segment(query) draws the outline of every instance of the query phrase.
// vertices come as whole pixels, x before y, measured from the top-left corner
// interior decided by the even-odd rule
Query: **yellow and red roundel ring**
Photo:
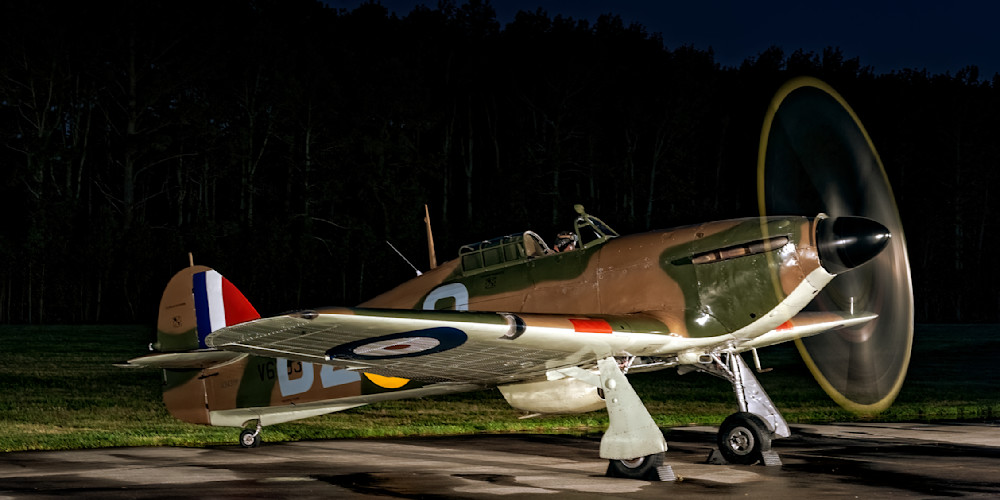
[[[325,354],[331,359],[376,360],[403,357],[423,356],[452,349],[465,343],[468,337],[463,331],[450,327],[436,327],[427,329],[403,332],[354,341],[336,346],[328,350]]]
[[[878,318],[862,326],[825,333],[796,341],[800,354],[819,384],[838,404],[855,413],[871,414],[886,410],[899,393],[908,367],[913,336],[913,299],[909,265],[902,225],[887,175],[870,137],[855,113],[841,96],[827,84],[815,78],[801,77],[790,80],[780,88],[768,108],[761,134],[757,174],[758,201],[760,216],[795,214],[799,215],[860,216],[876,220],[888,228],[892,235],[889,246],[875,259],[865,265],[839,275],[808,306],[820,310],[865,311],[879,313]]]

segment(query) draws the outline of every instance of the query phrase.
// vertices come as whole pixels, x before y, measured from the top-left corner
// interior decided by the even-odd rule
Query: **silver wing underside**
[[[299,360],[381,375],[433,383],[454,382],[484,385],[498,385],[541,378],[568,367],[593,368],[598,360],[609,356],[674,358],[681,353],[726,350],[738,352],[872,319],[874,315],[846,315],[839,313],[803,313],[779,328],[750,338],[735,338],[729,335],[704,338],[689,338],[669,333],[626,330],[614,317],[586,318],[556,315],[515,315],[503,313],[478,312],[342,309],[311,311],[261,319],[218,330],[207,337],[206,344],[219,350]]]

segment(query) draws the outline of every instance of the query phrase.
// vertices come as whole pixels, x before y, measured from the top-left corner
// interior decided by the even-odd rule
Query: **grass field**
[[[188,425],[170,417],[161,402],[159,370],[125,370],[111,364],[144,354],[153,333],[146,327],[122,326],[74,326],[28,327],[0,326],[0,451],[167,445],[200,446],[235,443],[239,430]],[[496,390],[383,403],[266,428],[264,441],[502,432],[561,433],[600,433],[607,425],[606,412],[521,419],[521,413],[509,407]],[[1000,415],[1000,325],[920,325],[917,332],[908,378],[894,406],[874,420],[888,421],[958,419],[993,419]],[[694,424],[717,424],[736,409],[729,383],[700,373],[680,376],[670,369],[660,372],[633,375],[631,380],[659,425],[664,428]],[[790,423],[859,420],[830,401],[808,373],[791,343],[760,350],[763,364],[775,370],[757,376]]]

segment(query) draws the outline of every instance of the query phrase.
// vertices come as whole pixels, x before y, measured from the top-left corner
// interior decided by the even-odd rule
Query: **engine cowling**
[[[526,411],[538,413],[582,413],[602,409],[606,407],[604,400],[597,387],[573,378],[562,378],[564,379],[542,381],[507,385],[498,387],[506,400],[512,407]]]

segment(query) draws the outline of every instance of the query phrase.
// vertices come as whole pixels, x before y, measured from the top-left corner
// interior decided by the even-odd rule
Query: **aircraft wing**
[[[572,366],[593,367],[598,359],[619,355],[657,355],[697,348],[706,348],[728,340],[722,337],[694,339],[670,334],[660,322],[639,315],[587,317],[581,316],[495,313],[487,312],[439,311],[339,308],[317,311],[307,311],[252,321],[218,330],[206,337],[206,345],[221,350],[321,363],[391,377],[398,377],[428,382],[458,382],[484,384],[502,384],[538,378],[552,371]]]
[[[614,316],[585,316],[482,312],[344,308],[307,311],[256,320],[217,330],[206,338],[206,344],[221,351],[239,352],[319,363],[390,377],[397,377],[429,382],[452,382],[498,385],[540,378],[571,366],[594,367],[597,360],[610,356],[641,356],[666,357],[686,351],[708,351],[732,346],[741,351],[782,342],[832,329],[870,321],[877,315],[866,313],[851,315],[833,312],[802,313],[775,329],[751,338],[728,335],[699,338],[690,338],[670,333],[662,323],[641,314]]]
[[[832,330],[857,326],[876,319],[878,315],[872,312],[862,311],[853,313],[838,311],[809,311],[800,313],[776,328],[758,336],[754,336],[738,344],[738,350],[741,351],[773,345],[791,340],[810,336]]]

